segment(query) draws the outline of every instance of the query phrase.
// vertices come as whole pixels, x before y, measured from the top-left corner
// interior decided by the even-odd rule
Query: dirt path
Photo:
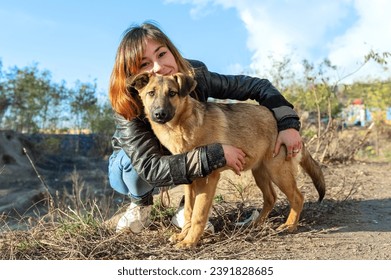
[[[299,233],[283,237],[280,241],[276,251],[270,253],[270,259],[331,259],[335,260],[348,259],[356,260],[361,259],[377,260],[382,259],[391,259],[391,191],[390,164],[380,163],[363,164],[357,163],[352,165],[334,166],[325,171],[326,178],[328,185],[328,191],[325,201],[320,206],[307,206],[304,210],[302,218],[303,229]]]
[[[324,246],[322,250],[314,253],[313,257],[324,259],[391,259],[391,191],[390,164],[356,164],[349,167],[341,167],[342,171],[345,171],[348,177],[350,172],[353,179],[357,178],[356,182],[357,188],[351,199],[348,198],[345,202],[341,202],[341,207],[336,207],[336,214],[327,216],[330,225],[334,224],[337,230],[315,240],[314,245]]]

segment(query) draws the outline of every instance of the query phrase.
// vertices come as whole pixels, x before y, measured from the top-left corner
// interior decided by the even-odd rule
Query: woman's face
[[[178,66],[175,59],[173,55],[166,46],[159,43],[151,39],[147,39],[146,46],[139,69],[138,73],[145,72],[149,72],[158,75],[169,75],[174,74],[178,72]]]

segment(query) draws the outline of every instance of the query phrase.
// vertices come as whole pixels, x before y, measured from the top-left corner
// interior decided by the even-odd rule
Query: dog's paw
[[[176,249],[191,249],[196,247],[197,243],[191,242],[182,241],[178,243],[175,246]]]
[[[177,243],[178,241],[178,234],[174,234],[170,236],[172,237],[169,238],[169,242],[172,243]]]
[[[186,237],[186,233],[180,232],[182,233],[174,233],[169,239],[170,243],[177,243],[182,241]]]
[[[295,231],[296,231],[297,227],[297,225],[289,224],[282,224],[284,225],[280,225],[277,229],[278,232],[287,232],[291,233]]]

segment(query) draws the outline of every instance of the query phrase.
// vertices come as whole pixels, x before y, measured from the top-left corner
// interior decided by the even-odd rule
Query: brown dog
[[[229,144],[241,148],[246,154],[246,170],[251,170],[257,184],[264,196],[264,205],[259,218],[255,221],[256,225],[263,223],[274,206],[277,198],[272,183],[276,184],[287,197],[291,208],[289,215],[285,223],[278,230],[294,231],[297,226],[304,200],[303,196],[297,187],[296,180],[297,170],[299,163],[311,178],[319,194],[319,202],[323,199],[325,192],[325,181],[320,167],[304,147],[298,155],[290,160],[286,160],[286,152],[283,148],[277,156],[273,158],[273,151],[278,132],[275,118],[269,110],[262,106],[244,103],[230,104],[204,103],[198,101],[188,95],[195,89],[196,82],[193,78],[180,73],[170,76],[152,76],[144,72],[128,80],[128,85],[138,91],[144,106],[145,113],[151,124],[153,130],[161,143],[174,154],[182,153],[197,147],[213,143]],[[175,234],[169,239],[174,242],[178,242],[177,247],[194,247],[202,236],[215,193],[220,174],[225,168],[220,168],[213,172],[206,178],[197,179],[192,184],[185,187],[185,224],[180,234]]]

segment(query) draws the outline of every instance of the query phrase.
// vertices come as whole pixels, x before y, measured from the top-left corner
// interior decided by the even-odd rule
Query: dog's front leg
[[[169,240],[170,242],[175,243],[182,241],[186,236],[191,226],[191,218],[193,211],[194,204],[195,198],[195,189],[194,182],[190,185],[185,185],[184,188],[185,199],[184,210],[184,224],[182,228],[181,233],[172,235]]]
[[[206,223],[208,219],[210,211],[213,201],[218,181],[220,176],[220,172],[214,172],[206,178],[196,180],[192,185],[194,188],[196,196],[195,199],[192,216],[191,217],[191,226],[185,238],[181,242],[176,245],[177,248],[192,248],[196,246],[202,235],[204,231]]]

